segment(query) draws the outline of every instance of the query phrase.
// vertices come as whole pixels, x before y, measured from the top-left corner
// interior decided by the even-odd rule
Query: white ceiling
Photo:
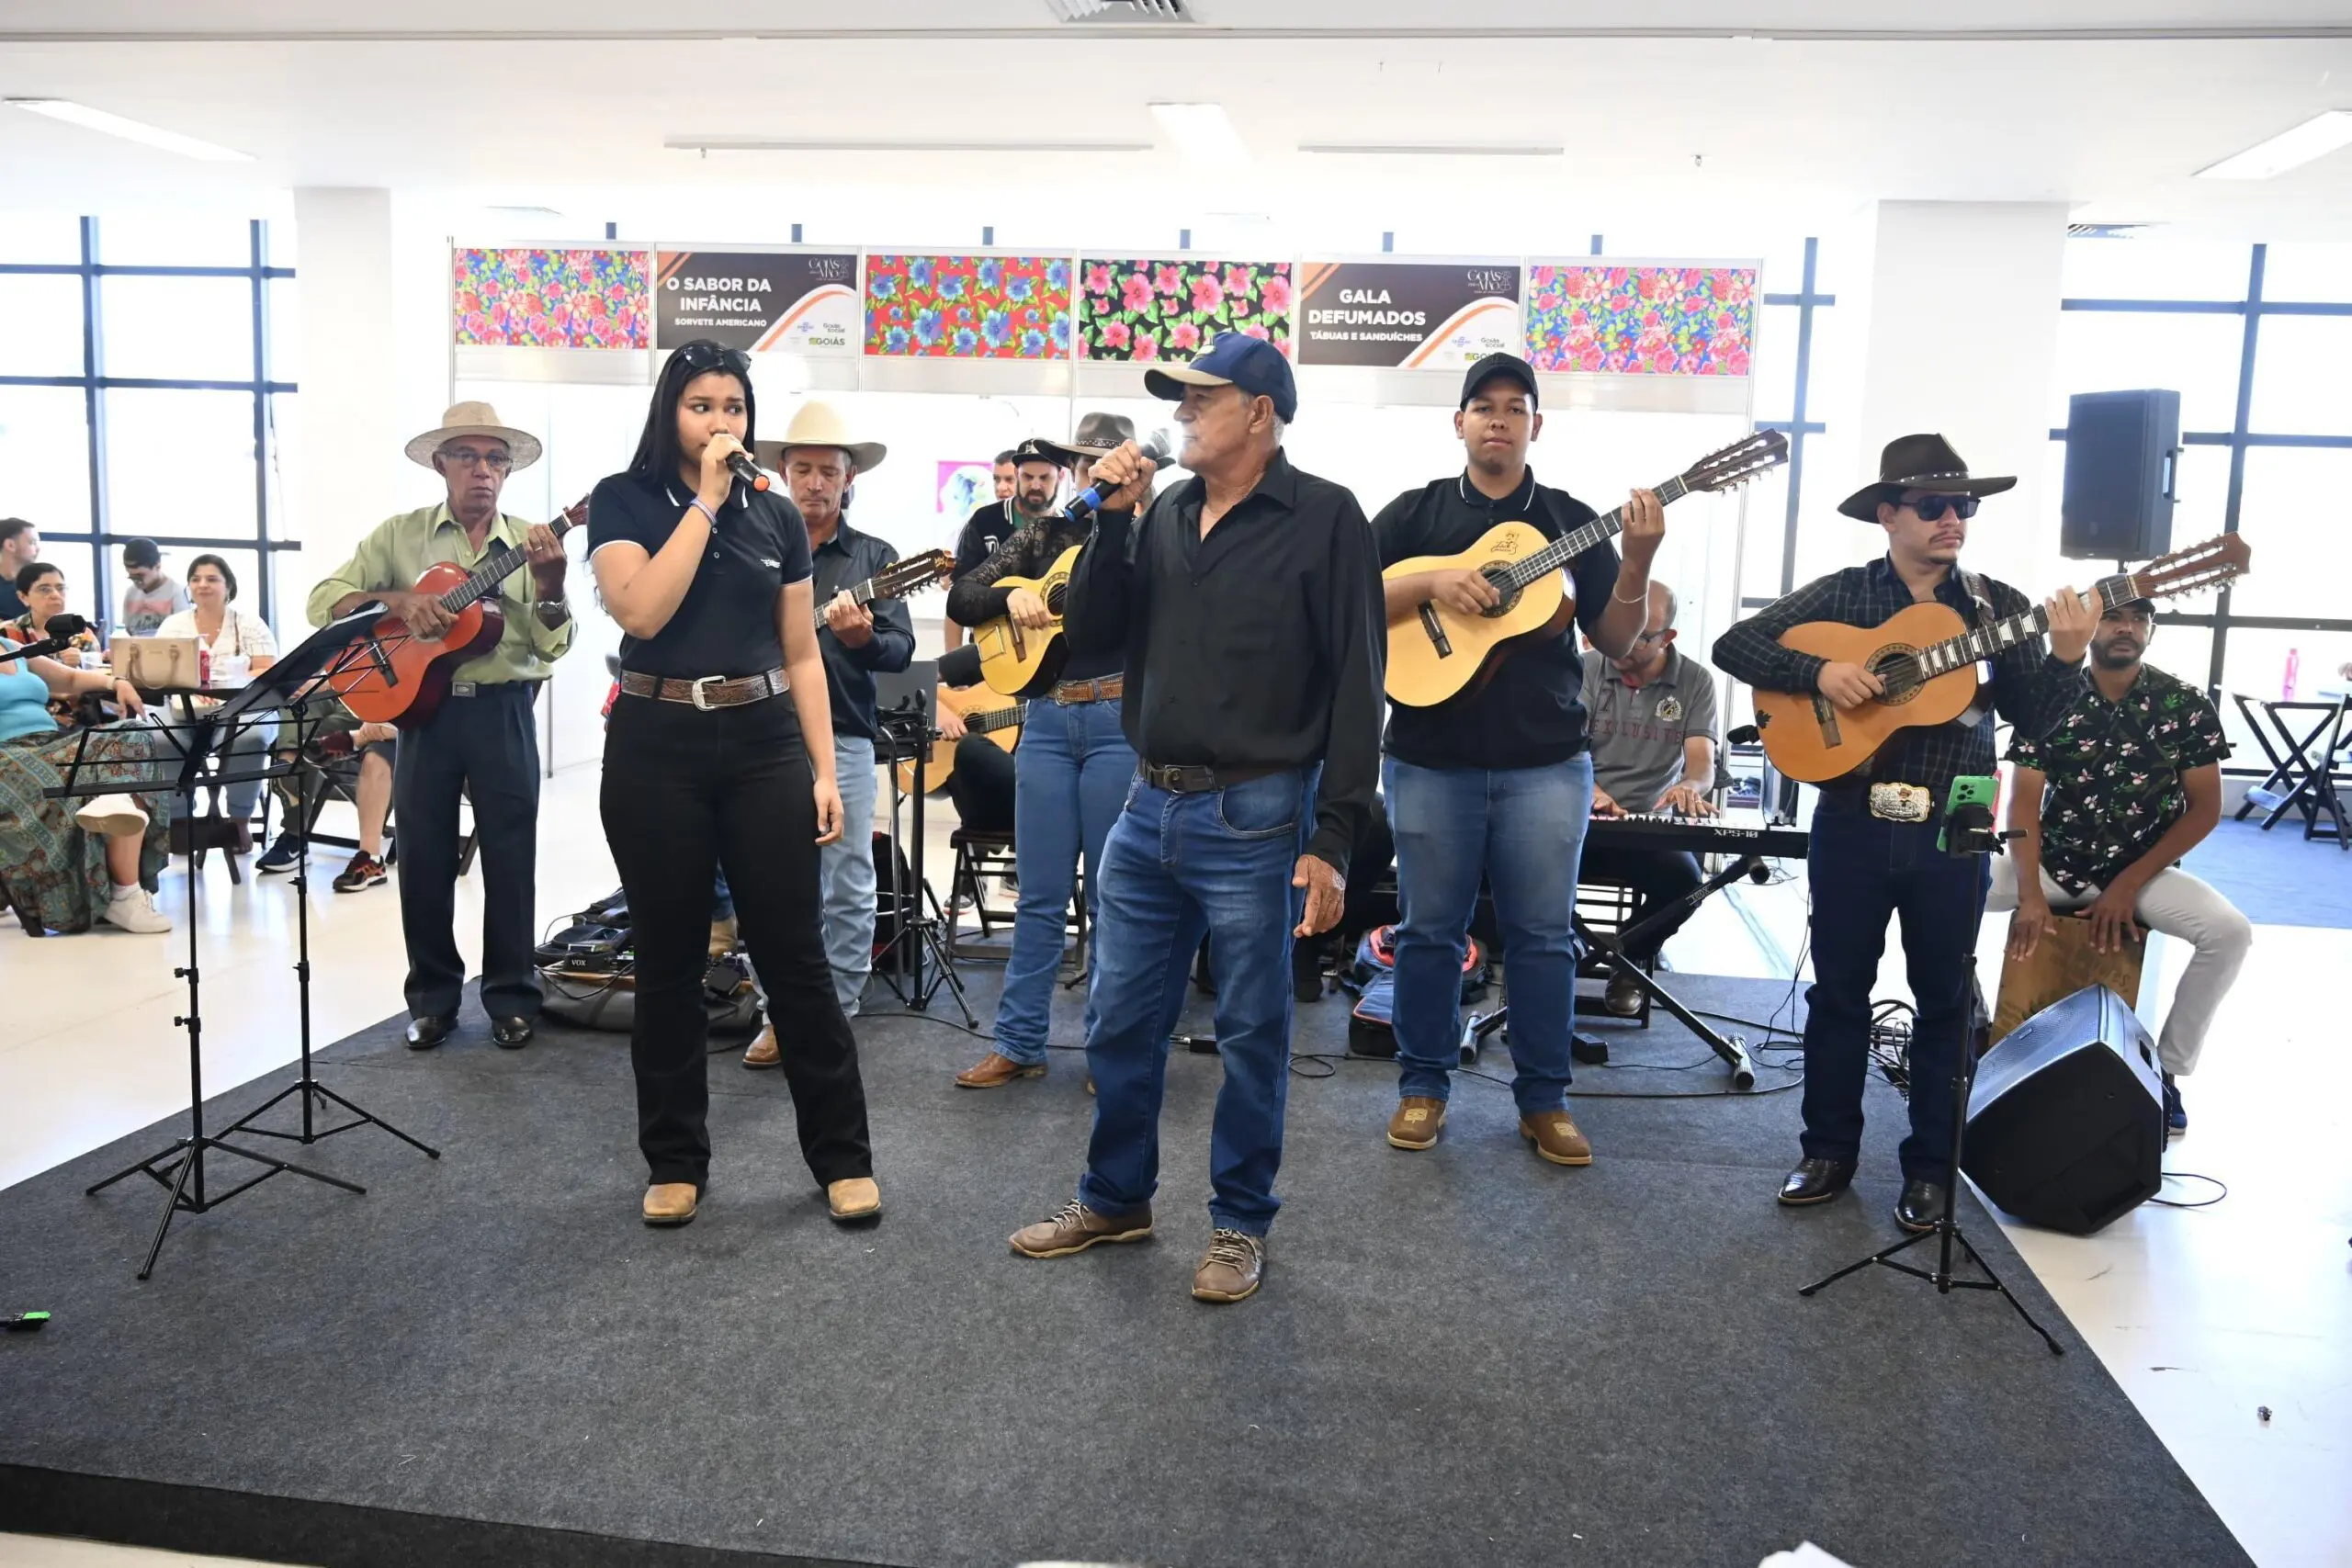
[[[1040,199],[1196,211],[1397,213],[1393,228],[1490,230],[1509,215],[1652,211],[1815,217],[1873,198],[2064,200],[2084,219],[2164,220],[2233,236],[2352,239],[2352,149],[2260,185],[2193,181],[2192,171],[2327,108],[2352,108],[2352,16],[2343,0],[2135,4],[2123,0],[1978,0],[1978,4],[1567,0],[1476,17],[1440,0],[1188,0],[1201,25],[1188,29],[1056,25],[1044,0],[732,0],[722,29],[669,30],[640,0],[406,0],[400,12],[296,0],[11,0],[0,5],[0,96],[72,98],[254,153],[254,164],[202,165],[21,113],[0,112],[0,208],[195,201],[299,185],[379,185],[480,201],[601,212],[727,187],[800,210],[845,193],[984,210]],[[1040,139],[1152,143],[1137,154],[695,153],[664,150],[664,140]],[[1167,147],[1145,105],[1167,99],[1222,101],[1254,155],[1247,172],[1204,181]],[[1563,143],[1560,159],[1338,158],[1299,153],[1299,142]]]

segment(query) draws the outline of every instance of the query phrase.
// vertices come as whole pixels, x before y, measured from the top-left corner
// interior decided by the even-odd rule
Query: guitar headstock
[[[2218,586],[2245,574],[2250,568],[2250,546],[2241,534],[2225,534],[2158,558],[2127,575],[2132,597],[2151,599],[2174,596]]]
[[[1720,491],[1733,489],[1788,462],[1789,451],[1787,434],[1779,431],[1758,431],[1704,457],[1679,477],[1690,491]]]
[[[898,598],[944,581],[955,571],[956,560],[952,553],[944,549],[931,549],[896,562],[872,579],[876,598]]]
[[[549,526],[559,538],[571,528],[585,525],[588,519],[591,497],[583,495],[579,501],[550,522]]]

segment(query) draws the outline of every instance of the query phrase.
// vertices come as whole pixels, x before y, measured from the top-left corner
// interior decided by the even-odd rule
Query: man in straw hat
[[[876,905],[872,829],[877,790],[874,743],[877,726],[875,674],[906,671],[915,648],[911,620],[903,601],[881,600],[861,608],[842,590],[885,570],[899,558],[892,545],[851,526],[844,517],[855,479],[881,465],[888,449],[879,442],[856,440],[840,412],[822,401],[808,401],[797,411],[781,440],[754,443],[759,463],[781,473],[807,530],[814,564],[814,592],[824,619],[819,638],[828,678],[838,784],[846,829],[838,841],[822,847],[820,858],[825,941],[837,998],[845,1014],[854,1017],[870,974]],[[745,1055],[746,1066],[767,1067],[781,1060],[772,1028]]]
[[[469,401],[449,408],[439,424],[406,444],[408,457],[442,477],[447,496],[434,504],[390,517],[363,538],[352,557],[318,583],[307,601],[310,622],[320,626],[372,601],[404,618],[415,637],[437,639],[454,622],[435,598],[411,591],[428,568],[448,561],[471,570],[501,547],[523,547],[530,567],[499,584],[504,629],[493,649],[457,668],[447,700],[429,722],[404,734],[396,758],[393,791],[402,923],[410,966],[405,985],[411,1049],[435,1048],[449,1036],[462,999],[464,967],[454,936],[459,798],[471,801],[484,883],[482,1000],[497,1045],[516,1050],[531,1040],[542,997],[534,964],[537,818],[541,769],[533,713],[537,692],[573,641],[574,627],[565,599],[566,556],[552,530],[501,512],[499,499],[509,474],[539,459],[540,441],[503,423],[488,402]]]
[[[1989,706],[1941,726],[1909,728],[1861,769],[1823,785],[1810,829],[1811,946],[1815,977],[1806,1002],[1802,1158],[1780,1187],[1780,1202],[1796,1207],[1832,1200],[1850,1183],[1859,1156],[1871,1030],[1870,991],[1878,973],[1890,916],[1899,916],[1917,1016],[1911,1045],[1908,1134],[1899,1150],[1905,1182],[1894,1214],[1912,1233],[1930,1229],[1942,1213],[1951,1183],[1951,1081],[1969,1010],[1967,957],[1973,950],[1987,883],[1983,858],[1945,854],[1938,841],[1953,780],[1995,773],[1994,710],[2025,738],[2046,735],[2084,690],[2084,658],[2096,619],[2071,588],[2049,601],[2050,649],[2036,637],[2007,647],[1993,661]],[[1882,527],[1887,550],[1875,560],[1817,579],[1725,632],[1713,649],[1716,666],[1759,689],[1817,694],[1838,709],[1855,709],[1882,694],[1883,682],[1864,667],[1793,651],[1778,641],[1793,626],[1825,620],[1873,627],[1915,603],[1941,602],[1974,626],[2031,609],[2025,593],[1956,566],[1980,499],[2010,490],[2013,477],[1975,475],[1940,434],[1911,434],[1885,446],[1879,476],[1839,504],[1841,513]]]

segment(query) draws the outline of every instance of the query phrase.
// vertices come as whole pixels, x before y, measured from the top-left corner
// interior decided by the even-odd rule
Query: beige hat
[[[514,471],[526,468],[539,459],[543,450],[537,437],[503,423],[492,405],[482,401],[463,401],[447,409],[441,426],[414,437],[403,448],[410,460],[433,468],[435,453],[453,438],[472,435],[499,439],[508,446]]]
[[[879,442],[859,442],[853,439],[839,412],[825,402],[811,400],[799,407],[781,440],[754,442],[754,456],[762,467],[779,471],[785,467],[785,453],[793,446],[830,446],[844,450],[860,473],[871,471],[883,462],[888,448]]]

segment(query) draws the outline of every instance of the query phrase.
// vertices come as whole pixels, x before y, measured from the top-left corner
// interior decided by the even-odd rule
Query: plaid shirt
[[[1995,712],[2013,725],[2019,736],[2041,738],[2061,720],[2086,687],[2085,665],[2060,663],[2038,637],[2011,645],[1993,660],[1992,707],[1970,727],[1955,722],[1905,729],[1849,780],[1902,782],[1928,787],[1939,813],[1955,777],[1995,773]],[[1725,632],[1713,648],[1713,663],[1736,678],[1762,690],[1812,693],[1826,660],[1781,647],[1779,636],[1799,624],[1828,620],[1863,627],[1879,626],[1916,602],[1912,592],[1883,556],[1866,566],[1845,569],[1807,584]],[[1956,570],[1937,585],[1935,599],[1953,609],[1973,627],[1984,621]],[[2006,583],[1984,580],[1996,618],[2005,618],[2033,608],[2024,594]]]

